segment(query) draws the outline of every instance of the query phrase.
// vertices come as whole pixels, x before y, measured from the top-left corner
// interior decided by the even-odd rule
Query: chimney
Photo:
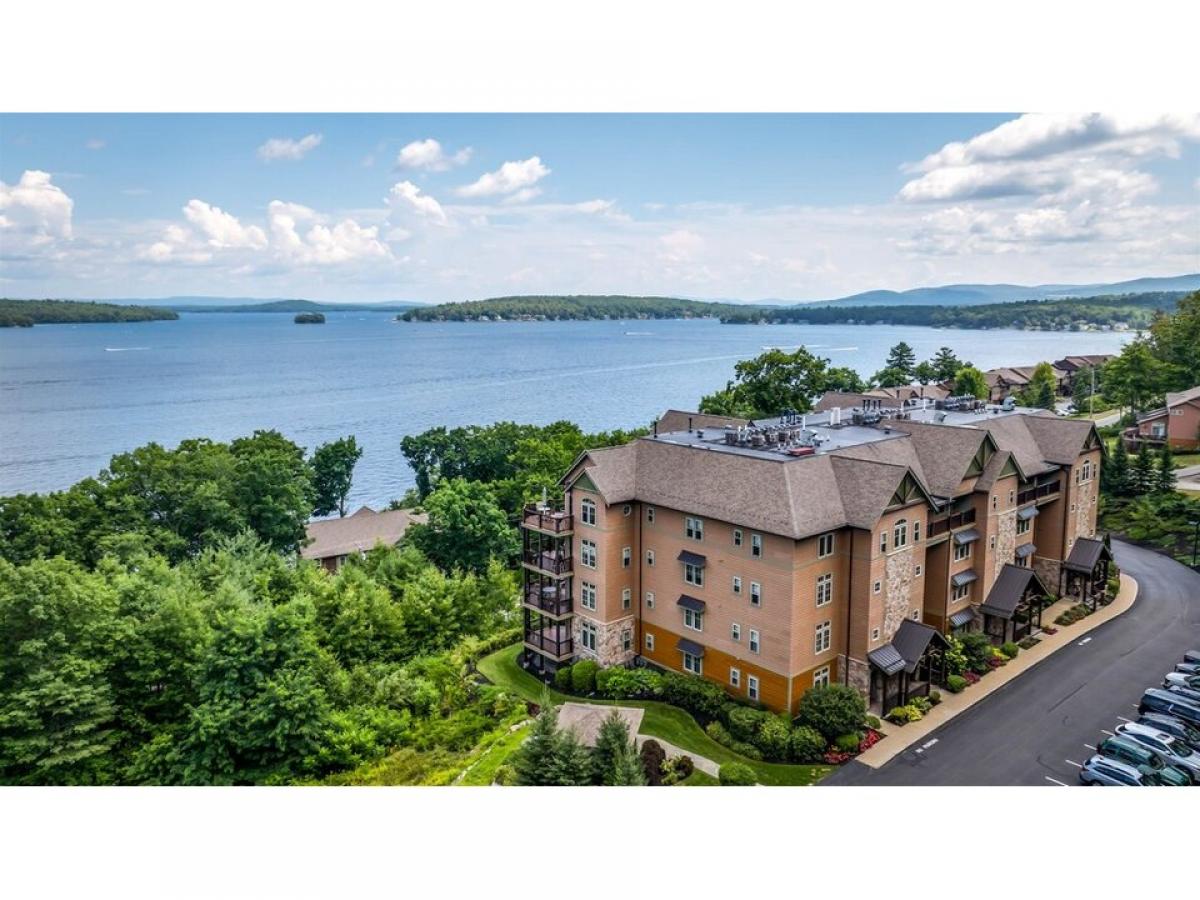
[[[659,419],[655,418],[652,423],[653,432],[653,436],[656,437],[658,436],[658,425]]]
[[[692,431],[693,422],[693,418],[692,416],[688,416],[688,431]]]

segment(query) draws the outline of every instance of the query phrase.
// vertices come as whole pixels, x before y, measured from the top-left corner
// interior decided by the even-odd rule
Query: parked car
[[[1195,690],[1200,690],[1200,674],[1195,674],[1176,672],[1171,672],[1164,677],[1163,686],[1165,689],[1171,685],[1178,685]]]
[[[1157,753],[1168,764],[1188,772],[1194,782],[1200,781],[1200,753],[1193,749],[1187,742],[1149,726],[1135,723],[1126,723],[1117,727],[1117,735],[1130,739]]]
[[[1143,770],[1125,763],[1107,758],[1097,754],[1090,757],[1080,768],[1079,779],[1082,784],[1092,786],[1096,785],[1107,786],[1161,786],[1163,782],[1156,773],[1148,769]]]
[[[1195,750],[1200,751],[1200,730],[1180,719],[1168,715],[1156,713],[1145,713],[1139,717],[1138,723],[1146,725],[1185,741]]]
[[[1183,660],[1184,662],[1194,664],[1200,664],[1200,650],[1193,650],[1185,652]]]
[[[1175,667],[1176,672],[1187,674],[1200,674],[1200,664],[1194,663],[1185,663],[1177,663]]]
[[[1121,736],[1108,737],[1097,746],[1097,752],[1104,757],[1129,764],[1140,769],[1148,769],[1156,774],[1167,785],[1192,785],[1192,776],[1183,770],[1173,767],[1168,761],[1153,750],[1129,738]]]
[[[1150,712],[1164,714],[1181,719],[1195,728],[1200,728],[1200,706],[1177,693],[1173,693],[1161,688],[1152,688],[1144,692],[1138,707],[1139,714]]]
[[[1200,689],[1193,688],[1176,684],[1169,684],[1164,687],[1168,692],[1182,696],[1190,700],[1193,704],[1200,705]]]

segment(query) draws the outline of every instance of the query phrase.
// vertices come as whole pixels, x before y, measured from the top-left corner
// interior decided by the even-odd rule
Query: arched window
[[[907,545],[908,535],[908,526],[906,518],[897,521],[894,527],[893,544],[893,548],[899,548]]]

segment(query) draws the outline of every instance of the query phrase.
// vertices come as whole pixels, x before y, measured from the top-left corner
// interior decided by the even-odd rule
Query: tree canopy
[[[358,446],[353,435],[318,446],[312,456],[311,463],[313,474],[314,514],[320,516],[337,512],[340,517],[344,517],[347,511],[346,504],[352,485],[354,468],[364,452]]]

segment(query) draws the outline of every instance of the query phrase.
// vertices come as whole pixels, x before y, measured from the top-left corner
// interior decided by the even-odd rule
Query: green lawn
[[[1191,453],[1189,454],[1177,454],[1173,455],[1174,467],[1179,468],[1200,465],[1200,453]]]
[[[620,705],[645,709],[640,733],[665,740],[685,750],[712,760],[719,765],[731,762],[742,762],[755,770],[761,783],[767,785],[811,785],[832,771],[830,767],[817,765],[796,765],[758,762],[745,758],[709,738],[693,717],[683,709],[658,701],[621,700]],[[520,668],[517,662],[520,645],[513,645],[478,661],[478,669],[489,681],[513,691],[533,703],[541,703],[547,693],[553,703],[577,701],[609,705],[618,705],[613,701],[591,698],[577,698],[563,694],[545,686],[537,678]]]
[[[497,769],[506,763],[528,736],[530,725],[527,723],[493,743],[473,764],[457,784],[467,786],[490,786],[495,779]]]
[[[719,783],[717,779],[696,768],[691,775],[678,784],[681,786],[718,786]]]

